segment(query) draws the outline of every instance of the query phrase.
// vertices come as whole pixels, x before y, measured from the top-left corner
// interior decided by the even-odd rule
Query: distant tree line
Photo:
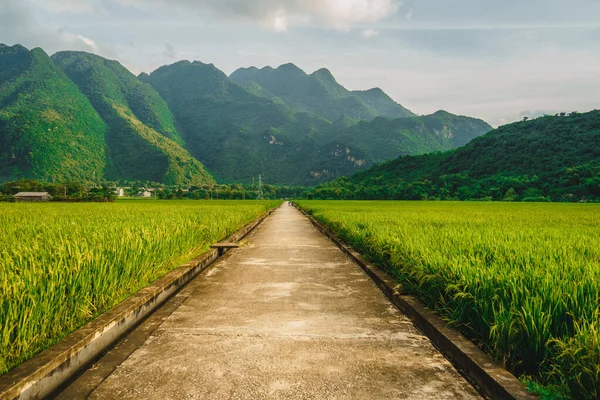
[[[149,181],[130,181],[108,182],[92,186],[77,182],[69,181],[62,183],[50,183],[24,179],[17,181],[4,182],[0,186],[0,201],[12,201],[15,194],[19,192],[48,192],[52,197],[52,201],[83,202],[95,202],[116,201],[118,191],[122,190],[125,198],[141,197],[144,193],[148,193],[151,198],[166,200],[176,200],[180,199],[197,200],[256,200],[259,195],[258,185],[226,184],[219,184],[203,186],[171,186]],[[305,187],[279,186],[266,184],[262,186],[263,199],[281,199],[285,198],[292,199],[302,197]]]
[[[83,202],[110,202],[116,199],[115,190],[111,188],[108,184],[92,187],[87,186],[79,182],[69,181],[62,183],[46,183],[35,180],[22,179],[24,180],[5,182],[0,185],[0,201],[12,201],[14,195],[20,192],[48,192],[52,197],[52,201]]]
[[[478,179],[472,178],[465,174],[451,174],[424,180],[386,182],[383,176],[374,177],[354,183],[349,178],[343,177],[307,190],[304,194],[305,199],[317,199],[412,200],[460,200],[545,202],[600,202],[600,164],[588,163],[578,167],[566,168],[556,175],[539,176],[535,175],[510,176],[496,175],[488,178]]]

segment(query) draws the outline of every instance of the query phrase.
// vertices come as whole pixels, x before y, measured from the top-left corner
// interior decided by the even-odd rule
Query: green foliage
[[[106,175],[109,180],[129,179],[159,181],[169,184],[200,184],[214,182],[212,176],[205,171],[201,163],[194,158],[182,147],[183,141],[175,127],[172,116],[166,104],[150,85],[144,84],[117,62],[107,60],[95,55],[82,52],[59,52],[52,57],[53,61],[76,83],[108,125],[106,139],[109,149],[109,166]]]
[[[439,112],[429,116],[421,117],[391,119],[382,117],[377,118],[372,121],[363,121],[342,127],[337,123],[332,126],[328,135],[331,139],[320,149],[317,170],[327,170],[333,176],[347,175],[353,173],[359,168],[364,168],[390,160],[401,155],[414,155],[453,149],[466,143],[472,139],[489,131],[491,127],[483,121],[471,118],[457,116],[443,112]]]
[[[339,84],[327,69],[321,69],[309,75],[293,64],[285,64],[276,69],[266,67],[260,70],[254,67],[237,69],[230,77],[233,81],[250,88],[258,95],[272,99],[279,99],[296,110],[302,112],[308,112],[322,117],[332,122],[346,116],[362,120],[370,120],[378,116],[396,118],[416,116],[413,113],[396,103],[378,88],[365,91],[350,92]]]
[[[577,321],[574,323],[575,329],[575,335],[571,337],[554,339],[551,343],[555,346],[554,351],[559,354],[556,357],[555,373],[569,389],[574,397],[584,399],[595,399],[600,398],[600,310],[597,309],[591,320]]]
[[[192,257],[208,249],[209,245],[222,239],[274,206],[278,202],[193,202],[130,201],[103,204],[31,203],[0,204],[0,283],[0,375],[4,372],[56,342]]]
[[[477,343],[516,374],[529,376],[545,386],[569,391],[569,398],[585,399],[598,398],[600,377],[600,237],[600,205],[559,204],[406,202],[315,202],[301,201],[300,205],[339,234],[343,239],[384,268],[399,280],[405,290],[415,294],[430,307],[438,311],[454,326]]]
[[[106,126],[87,99],[41,49],[28,50],[19,45],[11,47],[0,47],[0,181],[23,178],[30,178],[48,181],[57,180],[98,181],[103,175],[106,162],[104,137]]]
[[[343,178],[317,187],[306,194],[313,198],[372,199],[431,199],[452,200],[486,199],[510,201],[600,201],[600,110],[587,113],[575,113],[568,116],[549,117],[504,126],[474,139],[463,147],[443,153],[434,153],[417,156],[405,156],[358,173],[347,179]],[[443,114],[436,113],[425,120],[436,116],[446,119]],[[469,129],[461,128],[465,133]]]
[[[100,103],[103,101],[121,105],[126,105],[141,122],[160,133],[164,136],[182,145],[183,141],[175,127],[172,115],[166,103],[151,86],[142,82],[117,61],[108,60],[96,55],[84,52],[65,51],[54,54],[51,58],[82,90],[93,102],[98,108],[102,108]]]

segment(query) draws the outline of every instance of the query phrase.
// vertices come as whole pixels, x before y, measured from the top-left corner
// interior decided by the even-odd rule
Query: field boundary
[[[134,327],[140,323],[167,300],[219,258],[218,249],[210,249],[162,277],[150,285],[142,289],[113,308],[69,335],[59,342],[0,377],[0,400],[42,398],[51,394],[65,383],[80,370],[88,365]],[[237,242],[250,233],[280,206],[266,212],[231,235],[221,241]]]
[[[303,213],[313,224],[320,231],[331,240],[346,254],[357,263],[391,301],[412,320],[416,327],[422,331],[434,344],[484,397],[494,399],[534,400],[539,398],[529,393],[521,382],[492,358],[459,332],[451,327],[438,315],[432,312],[415,296],[401,294],[398,290],[398,282],[384,271],[370,262],[358,252],[342,240],[330,229],[322,224],[292,201],[291,204]]]

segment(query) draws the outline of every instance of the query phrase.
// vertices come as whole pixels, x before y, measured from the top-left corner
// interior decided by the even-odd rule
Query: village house
[[[20,202],[43,202],[50,201],[52,197],[48,192],[20,192],[14,195],[15,201]]]
[[[156,193],[157,189],[153,188],[146,188],[148,189],[143,189],[137,196],[149,198],[152,197],[156,197]]]

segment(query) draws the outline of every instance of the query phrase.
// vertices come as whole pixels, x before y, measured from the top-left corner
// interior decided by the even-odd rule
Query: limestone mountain
[[[415,155],[448,150],[464,145],[472,139],[489,131],[493,128],[482,120],[461,116],[457,116],[441,110],[431,115],[420,117],[390,119],[381,116],[371,121],[362,121],[356,124],[347,124],[345,128],[335,129],[336,133],[320,150],[320,160],[319,167],[322,171],[326,170],[329,177],[351,174],[359,168],[366,168],[395,158],[404,155]]]
[[[397,103],[392,99],[380,88],[374,88],[369,90],[359,91],[352,91],[351,93],[361,99],[366,104],[374,110],[377,116],[381,116],[391,118],[396,118],[413,117],[417,115]]]
[[[384,116],[392,118],[409,117],[416,115],[395,102],[380,89],[376,88],[366,91],[349,91],[337,82],[329,70],[323,68],[309,75],[293,64],[285,64],[275,69],[268,67],[260,69],[254,67],[238,69],[229,77],[234,81],[247,87],[259,85],[256,92],[271,99],[279,99],[298,111],[312,113],[323,117],[332,122],[337,120],[345,115],[349,117],[361,120],[370,120],[378,116]]]
[[[102,177],[106,164],[106,148],[104,137],[106,126],[89,101],[69,78],[55,65],[44,51],[38,48],[30,51],[19,45],[11,46],[0,45],[0,181],[27,178],[37,179],[45,181],[62,180],[93,181]]]
[[[442,199],[478,199],[540,201],[563,201],[600,200],[600,110],[587,113],[573,113],[569,115],[546,116],[532,120],[505,125],[471,141],[464,146],[453,150],[414,156],[404,156],[357,173],[347,178],[341,178],[316,188],[311,195],[320,198],[340,197],[350,199],[370,198],[409,199],[433,198]]]
[[[165,102],[151,86],[142,82],[119,63],[92,54],[81,52],[61,52],[51,56],[53,60],[88,98],[95,109],[106,123],[107,162],[106,177],[110,180],[120,180],[124,179],[163,182],[169,184],[205,184],[215,181],[198,160],[193,157],[182,147],[184,143],[175,126],[170,111]]]
[[[153,181],[176,185],[197,185],[214,183],[214,179],[204,168],[205,164],[218,181],[249,183],[261,173],[267,183],[290,185],[312,185],[367,168],[373,164],[407,154],[413,155],[454,148],[489,130],[489,126],[481,121],[440,112],[430,116],[410,117],[409,111],[397,119],[399,106],[378,89],[361,92],[350,92],[337,83],[326,69],[308,75],[291,64],[272,70],[282,86],[289,84],[293,97],[249,79],[238,84],[213,65],[186,61],[164,66],[151,73],[136,77],[118,62],[83,52],[60,52],[50,58],[40,49],[30,51],[20,46],[9,47],[1,45],[0,50],[0,181],[24,178],[97,182],[103,179]],[[295,84],[305,88],[313,86],[314,91],[297,92]]]
[[[249,182],[260,173],[271,183],[309,185],[332,179],[343,173],[356,171],[403,154],[416,154],[453,148],[461,140],[483,134],[491,128],[484,122],[463,117],[455,117],[456,121],[444,114],[420,118],[397,119],[381,118],[356,124],[360,121],[350,118],[346,112],[334,123],[311,113],[297,111],[279,97],[263,95],[256,83],[239,85],[214,66],[197,62],[184,61],[159,68],[150,75],[142,74],[139,78],[151,84],[168,104],[190,152],[210,169],[218,179],[227,182]],[[300,72],[289,64],[286,68],[292,75]]]
[[[149,75],[141,75],[141,79],[151,84],[166,101],[174,115],[178,126],[191,153],[205,164],[223,182],[249,182],[261,173],[271,183],[307,183],[309,165],[312,160],[311,155],[325,139],[324,135],[329,123],[318,116],[298,112],[287,106],[253,94],[231,80],[222,72],[212,65],[195,62],[182,61],[168,66],[161,67]]]

